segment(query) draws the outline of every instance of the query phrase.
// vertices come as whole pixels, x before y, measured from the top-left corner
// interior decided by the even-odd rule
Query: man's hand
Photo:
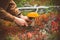
[[[29,18],[27,16],[23,16],[22,13],[19,17],[22,19],[27,20],[25,21],[29,21]]]
[[[22,26],[28,26],[27,22],[23,19],[17,17],[16,16],[14,21],[19,25]]]

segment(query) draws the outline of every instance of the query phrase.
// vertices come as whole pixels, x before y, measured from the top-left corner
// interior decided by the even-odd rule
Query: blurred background
[[[3,26],[2,26],[3,30],[2,29],[1,34],[3,35],[2,33],[6,33],[4,34],[6,36],[6,39],[4,40],[59,40],[60,38],[60,0],[13,0],[16,2],[17,6],[17,7],[23,15],[30,17],[32,17],[31,21],[27,23],[29,23],[32,24],[27,27],[24,26],[24,27],[17,26],[14,22],[5,21],[3,23],[3,19],[2,21],[1,19],[2,24],[0,24],[1,25],[3,24]],[[7,26],[5,27],[3,27],[5,25]],[[38,16],[38,17],[35,16],[39,15]],[[28,14],[29,14],[29,15],[28,16]],[[35,17],[37,18],[34,18]],[[0,29],[1,30],[1,27]],[[0,34],[0,36],[1,36],[1,35]]]

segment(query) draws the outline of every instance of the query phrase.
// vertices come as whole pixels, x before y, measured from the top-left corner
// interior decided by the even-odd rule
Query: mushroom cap
[[[35,18],[39,16],[40,15],[36,12],[31,12],[27,14],[28,17]]]

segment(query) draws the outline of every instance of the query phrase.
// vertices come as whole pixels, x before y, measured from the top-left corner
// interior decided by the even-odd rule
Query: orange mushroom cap
[[[39,16],[39,14],[35,12],[31,12],[27,14],[28,17],[35,18]]]

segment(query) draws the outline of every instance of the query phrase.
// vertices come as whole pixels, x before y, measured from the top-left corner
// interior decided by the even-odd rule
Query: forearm
[[[15,16],[14,16],[2,9],[0,11],[0,18],[5,20],[14,21]]]

